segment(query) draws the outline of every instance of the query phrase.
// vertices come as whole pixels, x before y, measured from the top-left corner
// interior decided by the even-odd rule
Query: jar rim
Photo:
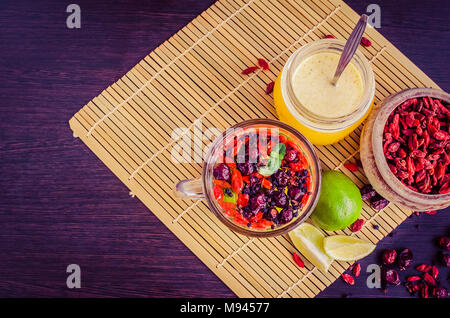
[[[290,113],[294,116],[296,120],[308,127],[317,131],[330,133],[343,130],[353,125],[365,115],[371,106],[375,93],[375,81],[373,72],[369,63],[362,53],[358,49],[352,59],[360,72],[363,79],[364,90],[359,105],[352,113],[337,118],[320,116],[311,112],[299,102],[292,89],[292,76],[295,71],[292,66],[299,59],[303,60],[312,55],[320,52],[333,51],[342,51],[346,43],[344,40],[330,39],[322,39],[303,46],[296,50],[288,59],[281,73],[280,84],[282,97]],[[300,114],[297,108],[301,110]]]

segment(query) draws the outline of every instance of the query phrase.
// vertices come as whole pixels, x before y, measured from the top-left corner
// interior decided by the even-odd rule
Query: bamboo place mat
[[[79,137],[154,214],[230,288],[240,297],[313,297],[332,283],[351,264],[335,261],[326,275],[307,262],[305,268],[300,268],[292,261],[292,253],[295,249],[287,236],[260,239],[248,237],[232,232],[215,218],[204,201],[184,201],[174,198],[172,189],[177,180],[199,177],[202,164],[174,164],[171,159],[171,148],[180,140],[171,138],[172,131],[178,127],[194,128],[194,121],[201,118],[204,128],[217,127],[224,130],[240,121],[256,118],[276,118],[272,97],[264,92],[266,84],[274,80],[288,58],[295,50],[305,44],[322,38],[327,34],[332,34],[341,39],[347,39],[359,16],[341,0],[319,0],[311,1],[289,0],[220,0],[148,55],[120,79],[83,107],[69,122],[75,136]],[[376,79],[376,103],[389,95],[402,89],[416,87],[437,87],[437,85],[373,28],[368,28],[365,35],[374,43],[370,48],[359,47],[372,65]],[[331,233],[352,235],[376,243],[401,223],[411,212],[393,204],[378,212],[365,203],[361,216],[366,220],[364,229],[352,234],[348,229]],[[346,161],[358,156],[361,127],[339,144],[316,147],[324,169],[336,169],[348,175],[359,187],[368,182],[361,169],[353,173],[342,167]],[[256,63],[256,58],[265,58],[270,64],[270,71],[259,70],[249,75],[241,75],[242,70]],[[380,226],[376,231],[373,227],[374,223]]]

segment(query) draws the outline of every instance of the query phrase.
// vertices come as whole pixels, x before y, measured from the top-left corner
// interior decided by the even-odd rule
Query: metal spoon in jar
[[[351,60],[357,49],[360,43],[365,30],[367,24],[368,16],[363,13],[360,18],[354,29],[348,39],[345,45],[342,53],[334,76],[331,82],[333,86],[335,86],[342,73],[348,64]]]

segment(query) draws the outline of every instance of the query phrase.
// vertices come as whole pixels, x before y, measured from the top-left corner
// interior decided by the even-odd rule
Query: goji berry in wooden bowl
[[[415,210],[431,210],[444,208],[450,205],[450,95],[440,90],[427,88],[417,88],[404,90],[388,97],[374,108],[366,123],[361,136],[361,160],[368,179],[378,193],[389,200]]]

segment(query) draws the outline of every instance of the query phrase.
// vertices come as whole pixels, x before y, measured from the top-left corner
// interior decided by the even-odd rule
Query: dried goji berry
[[[227,210],[235,209],[236,208],[236,204],[232,202],[221,202],[220,204],[222,208],[222,209],[226,211]]]
[[[439,271],[437,267],[436,266],[432,266],[431,273],[432,271],[432,276],[435,280],[436,279],[439,273]]]
[[[361,270],[361,266],[358,262],[353,268],[352,270],[352,274],[356,277],[358,277],[360,274]]]
[[[241,193],[242,190],[244,186],[244,182],[243,181],[241,172],[237,169],[235,169],[232,174],[231,183],[233,191],[237,194]]]
[[[346,283],[350,285],[354,285],[354,279],[351,275],[344,273],[341,276],[342,278]]]
[[[227,182],[223,180],[214,179],[213,182],[216,185],[222,188],[231,188],[231,185]]]
[[[237,204],[243,207],[247,206],[249,202],[249,196],[248,194],[244,194],[240,193],[238,196]]]
[[[424,279],[427,284],[431,286],[435,286],[436,283],[434,278],[428,273],[424,273]]]
[[[421,277],[419,276],[409,276],[411,277],[407,277],[407,281],[411,282],[416,281],[422,280],[421,279]]]
[[[431,268],[431,266],[426,264],[423,264],[416,266],[416,270],[423,272],[428,272]]]
[[[256,66],[252,66],[242,71],[243,76],[244,75],[247,75],[256,71],[259,68]]]
[[[233,220],[235,222],[242,225],[247,225],[249,223],[247,219],[245,219],[242,215],[238,214],[240,215],[235,216]]]
[[[352,232],[356,232],[360,230],[362,227],[365,221],[366,220],[360,219],[356,220],[352,225],[351,223],[350,229]]]
[[[258,61],[258,64],[259,66],[265,70],[269,70],[269,65],[267,61],[264,59],[260,58],[256,60]]]
[[[214,196],[217,201],[221,202],[223,198],[223,191],[221,187],[217,185],[216,184],[213,188],[213,192]]]
[[[333,38],[331,39],[337,38],[333,35],[329,34],[327,35],[325,35],[324,38]]]
[[[289,162],[289,166],[294,172],[301,171],[303,168],[303,166],[301,162],[294,162],[296,163],[291,162],[290,164]]]
[[[305,266],[304,262],[302,260],[299,255],[295,252],[293,252],[293,258],[295,262],[299,267],[304,268]]]
[[[261,182],[262,187],[266,189],[270,189],[272,188],[272,184],[268,179],[264,178],[263,180],[262,178],[262,184]]]
[[[357,165],[353,163],[346,163],[345,162],[344,167],[353,172],[359,171],[357,170],[359,169],[358,165]]]
[[[274,86],[275,82],[271,81],[273,82],[268,83],[265,90],[266,94],[268,94],[272,93]]]
[[[362,37],[361,42],[362,45],[366,47],[370,47],[372,45],[371,41],[367,38],[366,37]]]

